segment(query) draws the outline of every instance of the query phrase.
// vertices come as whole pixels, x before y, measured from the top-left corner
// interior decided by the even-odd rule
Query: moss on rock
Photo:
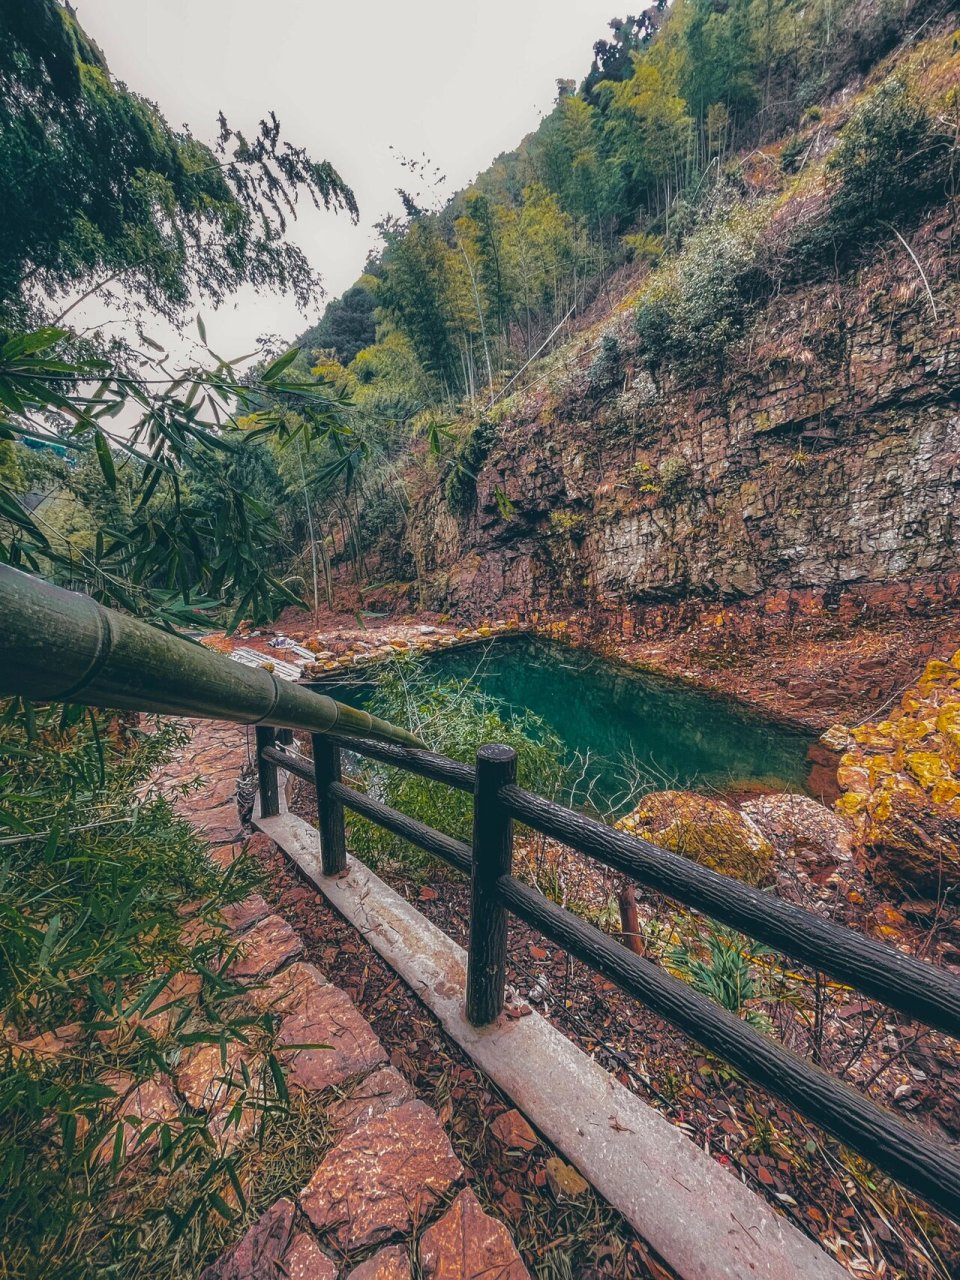
[[[648,794],[635,809],[616,823],[618,828],[714,870],[753,885],[767,884],[772,879],[774,848],[751,819],[723,801],[693,792],[681,791],[662,791]]]

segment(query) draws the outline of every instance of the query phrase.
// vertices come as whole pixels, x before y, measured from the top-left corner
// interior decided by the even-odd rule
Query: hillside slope
[[[859,217],[852,178],[830,157],[852,136],[842,163],[866,165],[855,134],[879,98],[909,91],[939,123],[957,104],[960,58],[955,37],[943,31],[891,58],[868,83],[842,93],[793,137],[740,160],[738,199],[703,229],[692,249],[710,264],[703,283],[684,284],[683,252],[614,306],[609,319],[537,369],[526,389],[461,427],[458,451],[419,492],[407,531],[424,605],[465,614],[588,612],[597,625],[652,632],[696,606],[730,603],[790,621],[800,602],[843,615],[956,601],[960,577],[956,551],[960,509],[960,250],[952,169],[939,172],[896,229],[878,209],[859,231],[836,214],[845,198]],[[662,336],[680,311],[674,295],[687,288],[686,308],[711,306],[719,290],[723,305],[681,350]],[[910,201],[896,188],[904,165],[881,164],[879,181],[905,206]],[[790,179],[788,146],[810,166]],[[750,249],[746,268],[728,246],[729,237]],[[736,291],[738,271],[752,283],[730,302],[721,290]]]

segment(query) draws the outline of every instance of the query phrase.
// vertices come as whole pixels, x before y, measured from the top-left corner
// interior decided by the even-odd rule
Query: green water
[[[500,638],[489,645],[442,651],[425,658],[425,669],[440,681],[469,679],[507,709],[533,711],[561,738],[570,753],[588,757],[587,775],[595,788],[594,797],[603,808],[625,809],[631,794],[636,801],[638,772],[642,780],[638,790],[677,788],[724,790],[738,784],[762,783],[772,790],[804,790],[810,766],[807,756],[815,735],[763,718],[731,700],[719,698],[674,681],[652,676],[566,646],[524,637]],[[364,705],[370,688],[324,685],[324,690],[353,705]]]

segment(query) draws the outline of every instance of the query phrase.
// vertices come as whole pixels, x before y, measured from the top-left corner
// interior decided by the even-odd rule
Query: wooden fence
[[[960,1157],[955,1147],[934,1139],[916,1123],[897,1117],[851,1087],[793,1053],[569,911],[556,906],[512,874],[513,824],[516,820],[677,901],[726,924],[932,1028],[960,1038],[960,982],[953,975],[804,910],[524,790],[516,781],[516,755],[510,747],[482,746],[473,767],[427,751],[313,733],[313,761],[296,754],[289,732],[257,727],[257,755],[263,816],[279,813],[277,770],[282,769],[316,786],[322,874],[335,877],[346,869],[345,808],[370,820],[472,877],[465,1012],[475,1026],[491,1024],[503,1010],[507,952],[507,924],[511,913],[599,973],[909,1189],[960,1222]],[[350,751],[474,795],[473,846],[446,835],[342,782],[342,751]]]

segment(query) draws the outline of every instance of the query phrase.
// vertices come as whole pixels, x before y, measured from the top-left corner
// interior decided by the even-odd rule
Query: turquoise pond
[[[636,800],[638,770],[643,780],[638,791],[671,787],[725,791],[739,787],[806,791],[811,765],[809,751],[817,739],[813,733],[764,718],[739,704],[675,681],[653,676],[564,645],[521,636],[431,654],[423,660],[425,671],[439,682],[468,679],[507,710],[531,710],[562,739],[570,754],[588,755],[593,796],[602,809],[624,810],[630,791]],[[362,707],[368,702],[372,686],[353,679],[325,681],[315,686],[349,704]]]

